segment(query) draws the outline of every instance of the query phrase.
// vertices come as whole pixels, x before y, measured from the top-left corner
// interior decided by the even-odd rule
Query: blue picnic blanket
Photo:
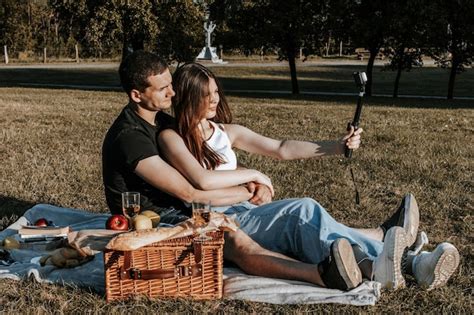
[[[238,299],[278,304],[302,304],[333,303],[357,305],[374,305],[380,296],[380,284],[372,281],[366,281],[358,287],[347,292],[319,287],[305,282],[260,277],[247,275],[237,268],[224,268],[224,297],[230,299]],[[38,259],[49,252],[44,250],[18,249],[10,249],[9,253],[10,259],[0,260],[0,279],[4,278],[18,280],[26,278],[32,278],[39,282],[47,283],[68,284],[91,289],[100,294],[105,294],[103,253],[96,254],[91,261],[74,268],[58,268],[52,265],[41,266]],[[93,213],[77,209],[63,208],[45,204],[38,204],[25,212],[18,220],[0,233],[0,241],[9,236],[17,235],[18,230],[21,226],[30,224],[43,217],[53,221],[57,226],[70,226],[73,231],[96,229],[103,229],[110,214]]]

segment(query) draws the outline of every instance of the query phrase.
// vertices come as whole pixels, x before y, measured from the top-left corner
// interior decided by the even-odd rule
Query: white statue
[[[206,15],[206,20],[204,24],[204,29],[206,32],[206,46],[202,49],[200,53],[197,57],[198,60],[210,60],[214,63],[226,63],[221,59],[219,58],[216,52],[216,47],[212,47],[211,44],[211,35],[214,30],[216,26],[216,24],[211,21],[208,20],[208,15]]]

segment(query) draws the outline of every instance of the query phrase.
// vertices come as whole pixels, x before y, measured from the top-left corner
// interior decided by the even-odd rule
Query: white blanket
[[[246,274],[236,268],[224,268],[224,297],[230,299],[237,299],[278,304],[300,304],[335,303],[357,305],[374,305],[380,296],[380,283],[366,281],[358,287],[348,292],[323,288],[303,282],[252,276]],[[31,277],[39,282],[52,283],[66,283],[93,289],[100,294],[104,294],[105,290],[104,283],[104,270],[102,253],[95,255],[94,259],[87,263],[72,269],[62,269],[49,265],[43,267],[38,264],[39,257],[47,253],[43,251],[23,250],[10,250],[11,258],[15,261],[11,264],[6,266],[0,265],[0,278],[5,278],[18,280]],[[0,241],[8,236],[16,234],[21,225],[25,225],[30,222],[34,222],[39,218],[44,217],[58,225],[69,225],[75,231],[86,229],[103,229],[109,214],[97,214],[75,209],[61,208],[50,205],[40,204],[30,209],[16,222],[0,233]]]

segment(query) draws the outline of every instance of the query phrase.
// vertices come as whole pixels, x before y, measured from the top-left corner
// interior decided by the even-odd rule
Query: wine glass
[[[204,231],[205,226],[206,227],[210,220],[211,207],[210,203],[193,202],[192,205],[193,217],[195,226],[198,233],[198,236],[194,238],[194,241],[202,242],[207,241],[213,239],[207,235]]]
[[[122,207],[123,213],[129,220],[139,213],[140,211],[140,193],[138,192],[123,192],[122,195]]]

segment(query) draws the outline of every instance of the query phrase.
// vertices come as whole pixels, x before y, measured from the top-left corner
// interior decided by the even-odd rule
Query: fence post
[[[47,63],[47,49],[48,48],[44,47],[43,52],[43,63]]]
[[[75,55],[76,63],[79,63],[79,55],[78,46],[76,43],[75,48]]]
[[[8,64],[9,62],[7,47],[7,45],[4,45],[4,52],[5,60],[5,64]]]

